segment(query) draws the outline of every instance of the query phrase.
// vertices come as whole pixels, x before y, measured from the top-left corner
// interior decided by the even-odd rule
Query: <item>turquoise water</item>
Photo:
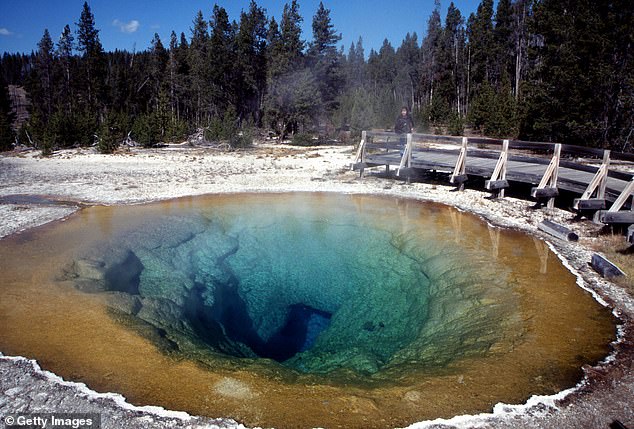
[[[221,360],[261,363],[263,358],[302,373],[328,374],[332,372],[380,376],[384,371],[412,366],[439,368],[460,357],[485,353],[512,329],[520,336],[522,329],[513,309],[517,306],[516,298],[508,283],[508,271],[472,246],[458,246],[451,239],[454,230],[439,222],[433,206],[398,207],[399,199],[380,199],[387,207],[343,196],[299,196],[242,196],[206,204],[196,204],[151,214],[131,228],[120,228],[66,269],[65,278],[71,278],[79,289],[107,296],[113,311],[156,341],[167,352],[206,362]],[[486,263],[490,270],[475,269]]]

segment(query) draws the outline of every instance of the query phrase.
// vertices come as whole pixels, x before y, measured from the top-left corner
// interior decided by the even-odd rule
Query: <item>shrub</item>
[[[124,138],[127,120],[126,116],[122,114],[108,114],[104,122],[101,126],[98,132],[98,137],[97,148],[102,153],[113,153],[118,148],[120,143]]]
[[[158,131],[155,125],[154,115],[150,114],[142,114],[135,118],[132,128],[132,136],[136,142],[147,148],[151,147],[158,142]]]
[[[448,133],[453,136],[460,136],[464,135],[464,120],[462,116],[456,113],[453,113],[450,118],[448,126]]]
[[[315,142],[312,135],[307,133],[296,133],[293,137],[291,143],[292,145],[301,146],[311,146],[315,145]]]
[[[253,134],[252,129],[247,129],[237,133],[236,135],[230,138],[229,142],[230,148],[243,148],[250,147],[253,142]]]

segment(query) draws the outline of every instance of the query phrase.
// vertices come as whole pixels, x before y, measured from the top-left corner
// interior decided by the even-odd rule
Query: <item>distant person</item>
[[[400,115],[396,119],[394,129],[395,133],[400,136],[399,141],[401,145],[405,146],[406,142],[406,134],[414,132],[414,127],[412,118],[407,107],[403,105]],[[404,147],[400,152],[401,158],[404,152]]]

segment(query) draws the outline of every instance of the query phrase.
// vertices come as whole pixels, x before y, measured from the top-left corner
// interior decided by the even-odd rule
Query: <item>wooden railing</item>
[[[632,223],[634,211],[622,212],[634,190],[634,175],[611,168],[611,162],[631,163],[634,171],[634,154],[614,152],[609,150],[554,143],[472,137],[441,136],[415,133],[403,135],[382,131],[364,131],[352,167],[363,175],[365,168],[385,165],[388,171],[391,166],[397,166],[397,176],[408,176],[412,169],[447,169],[450,160],[450,182],[463,190],[469,174],[487,177],[485,188],[503,198],[505,189],[509,187],[508,174],[512,174],[512,180],[537,184],[531,191],[531,196],[539,200],[547,200],[547,206],[552,207],[559,192],[558,187],[561,172],[565,173],[564,181],[568,181],[568,190],[575,183],[572,190],[581,195],[574,201],[574,209],[597,212],[596,219],[606,223]],[[469,168],[472,159],[491,160],[485,168]],[[525,173],[518,169],[512,170],[510,163],[525,166],[531,164],[539,167]],[[608,199],[613,201],[609,210],[605,211]],[[536,181],[536,170],[541,174],[540,181]],[[574,171],[592,174],[582,174],[575,178]],[[608,179],[611,179],[611,186],[607,194]],[[634,203],[629,206],[634,209]]]

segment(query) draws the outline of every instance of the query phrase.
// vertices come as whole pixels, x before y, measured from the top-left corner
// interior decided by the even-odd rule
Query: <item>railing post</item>
[[[407,167],[411,168],[412,161],[413,143],[413,134],[408,132],[407,137],[408,154]]]
[[[362,136],[360,152],[361,152],[360,157],[360,162],[362,165],[365,161],[366,149],[367,137],[367,133],[364,129],[364,131],[362,131]],[[364,169],[365,168],[361,167],[360,172],[360,177],[364,177]]]
[[[407,148],[408,146],[407,155],[407,165],[408,171],[407,182],[409,185],[411,178],[411,167],[412,163],[413,141],[413,134],[408,132],[407,137]]]
[[[457,185],[457,189],[461,191],[464,190],[464,182],[468,179],[465,173],[466,169],[466,161],[467,151],[468,137],[462,137],[462,144],[460,152],[455,166],[450,179],[450,183]]]
[[[605,191],[607,183],[608,174],[610,162],[610,156],[611,150],[604,150],[604,155],[602,164],[601,168],[605,171],[601,176],[600,181],[598,186],[597,197],[599,199],[605,199]]]
[[[610,160],[610,150],[604,150],[602,165],[599,168],[583,193],[580,198],[574,199],[573,208],[577,210],[600,210],[605,209],[606,204],[605,197],[605,192],[609,170]],[[596,198],[592,199],[595,189],[597,193]]]
[[[558,143],[554,145],[554,152],[550,162],[546,169],[538,186],[531,189],[531,196],[538,199],[543,198],[548,198],[547,207],[552,209],[554,206],[555,198],[558,194],[557,184],[558,178],[558,173],[561,154],[561,144]]]
[[[597,211],[594,216],[594,221],[608,224],[613,223],[617,223],[634,224],[634,199],[632,202],[629,211],[621,211],[621,209],[630,197],[634,195],[634,179],[633,177],[607,211],[603,210]]]
[[[553,171],[550,180],[550,188],[557,189],[558,176],[559,166],[561,154],[561,149],[562,145],[558,143],[555,146],[555,152],[552,159],[553,167]],[[554,208],[555,198],[554,196],[548,199],[547,207],[550,209]]]
[[[508,156],[509,140],[504,140],[501,153],[495,167],[491,178],[485,182],[485,188],[489,190],[496,191],[497,189],[497,197],[503,198],[505,193],[504,191],[507,186],[508,188],[508,183],[506,179],[506,173]]]
[[[634,177],[628,184],[617,198],[608,211],[609,212],[618,212],[622,207],[630,196],[634,193]],[[631,207],[634,211],[634,200]]]
[[[407,135],[407,142],[399,166],[397,173],[397,176],[400,176],[401,170],[405,168],[411,168],[412,160],[413,134],[409,133]],[[408,179],[409,181],[409,176]]]

